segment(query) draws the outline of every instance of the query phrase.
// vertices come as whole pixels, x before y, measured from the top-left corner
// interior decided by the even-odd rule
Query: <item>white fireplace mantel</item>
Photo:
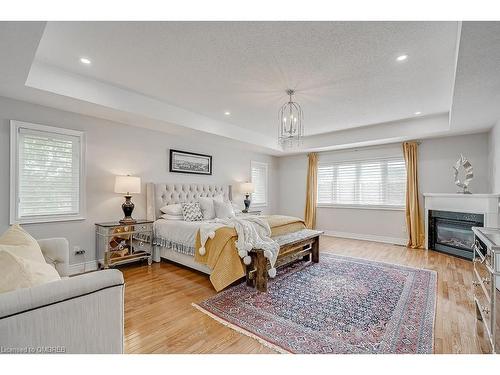
[[[428,230],[429,210],[436,210],[482,214],[484,215],[484,226],[491,227],[498,227],[499,221],[499,210],[500,194],[471,194],[449,193],[424,193],[425,221],[425,226],[426,236],[425,247],[428,248]]]
[[[424,197],[440,197],[459,198],[463,199],[470,198],[500,198],[500,194],[473,194],[451,193],[423,193]]]

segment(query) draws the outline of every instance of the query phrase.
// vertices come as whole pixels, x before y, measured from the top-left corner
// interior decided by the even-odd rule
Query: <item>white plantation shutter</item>
[[[22,124],[11,129],[16,131],[16,169],[14,186],[16,194],[15,201],[15,218],[10,221],[30,222],[47,221],[55,218],[59,220],[69,217],[80,215],[81,211],[82,161],[82,134],[78,132],[32,124],[19,123]]]
[[[392,158],[376,159],[320,164],[318,168],[318,205],[351,205],[397,207],[403,207],[405,203],[406,181],[406,171],[403,157],[394,157]]]
[[[267,204],[268,165],[265,163],[251,161],[251,180],[255,187],[255,191],[252,195],[252,206],[266,206]]]

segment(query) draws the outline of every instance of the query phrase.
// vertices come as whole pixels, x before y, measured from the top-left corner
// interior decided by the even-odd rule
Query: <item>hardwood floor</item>
[[[207,276],[192,270],[163,261],[150,267],[135,265],[121,268],[126,279],[125,298],[125,352],[130,353],[275,353],[256,341],[226,327],[192,307],[191,303],[201,301],[215,294]],[[322,236],[320,243],[321,251],[434,270],[438,272],[437,310],[435,324],[435,353],[482,353],[490,350],[481,324],[476,322],[475,311],[472,299],[472,262],[445,255],[434,251],[414,250],[399,246],[365,241],[352,240]]]

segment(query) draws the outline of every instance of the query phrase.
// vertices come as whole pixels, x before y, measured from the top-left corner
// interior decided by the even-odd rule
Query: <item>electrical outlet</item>
[[[86,251],[78,246],[75,246],[74,249],[74,254],[77,255],[81,255],[85,254]]]

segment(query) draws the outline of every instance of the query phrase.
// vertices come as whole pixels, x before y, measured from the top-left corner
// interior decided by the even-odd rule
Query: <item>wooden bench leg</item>
[[[252,261],[250,265],[246,266],[246,285],[250,287],[255,287],[255,283],[254,279],[250,277],[250,273],[254,268],[254,258],[252,255]]]
[[[312,245],[311,253],[312,257],[312,262],[317,263],[319,263],[319,237],[320,236],[316,237]]]
[[[306,262],[308,261],[312,261],[312,253],[309,253],[307,254],[301,258],[303,262],[304,261]],[[305,245],[304,248],[306,247]]]
[[[258,291],[263,292],[267,292],[267,283],[268,279],[267,264],[267,260],[264,256],[263,251],[258,251],[255,255],[254,262],[255,260],[255,267],[256,271],[255,276],[255,286]]]

